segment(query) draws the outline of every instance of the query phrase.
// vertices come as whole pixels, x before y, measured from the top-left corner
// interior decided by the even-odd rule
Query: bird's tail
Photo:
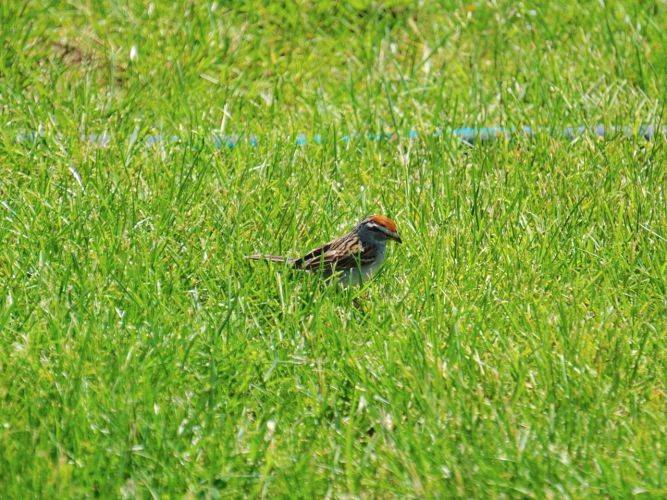
[[[273,262],[284,263],[291,265],[294,263],[294,259],[289,258],[281,256],[265,255],[259,254],[244,257],[248,260],[264,260]]]

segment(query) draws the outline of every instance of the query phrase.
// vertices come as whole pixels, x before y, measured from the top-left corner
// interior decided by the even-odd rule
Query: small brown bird
[[[363,220],[349,233],[309,252],[303,256],[295,259],[280,256],[264,255],[253,255],[246,258],[253,260],[266,260],[276,262],[283,262],[296,269],[311,271],[319,271],[326,277],[336,274],[343,285],[357,284],[371,277],[380,267],[384,260],[387,243],[390,239],[402,244],[395,222],[387,217],[380,215],[372,215]]]

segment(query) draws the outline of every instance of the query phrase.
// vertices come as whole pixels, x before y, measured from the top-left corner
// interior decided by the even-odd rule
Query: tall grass
[[[667,157],[664,140],[522,138],[469,147],[428,133],[410,141],[406,130],[466,125],[566,125],[662,123],[667,69],[665,4],[658,2],[573,5],[473,2],[268,4],[43,2],[0,3],[0,483],[5,497],[156,496],[437,496],[616,497],[665,495],[667,277]],[[280,266],[243,261],[246,254],[261,252],[294,256],[350,229],[360,218],[379,211],[395,218],[405,244],[391,248],[382,273],[361,289],[342,291]],[[216,150],[210,132],[256,134],[259,145]],[[398,140],[343,142],[342,133],[402,131]],[[182,141],[145,146],[147,135],[176,133]],[[299,132],[322,135],[322,144],[294,145]],[[110,132],[106,148],[89,144],[88,136]],[[16,139],[41,130],[34,142]]]

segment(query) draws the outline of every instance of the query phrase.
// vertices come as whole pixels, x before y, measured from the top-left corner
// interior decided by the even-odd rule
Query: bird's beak
[[[392,237],[393,240],[400,244],[402,243],[402,240],[399,234],[398,233],[394,233],[394,235]]]

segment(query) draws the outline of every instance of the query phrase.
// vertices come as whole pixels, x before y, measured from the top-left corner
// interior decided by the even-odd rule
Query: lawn
[[[466,126],[540,127],[664,125],[667,90],[667,4],[663,1],[589,2],[289,2],[37,1],[0,3],[0,483],[3,498],[144,497],[597,497],[667,497],[667,151],[665,138],[583,135],[573,140],[546,132],[468,145],[438,130]],[[361,287],[343,290],[276,264],[244,260],[253,252],[296,256],[347,231],[372,212],[394,218],[404,243],[390,247],[383,271]]]

